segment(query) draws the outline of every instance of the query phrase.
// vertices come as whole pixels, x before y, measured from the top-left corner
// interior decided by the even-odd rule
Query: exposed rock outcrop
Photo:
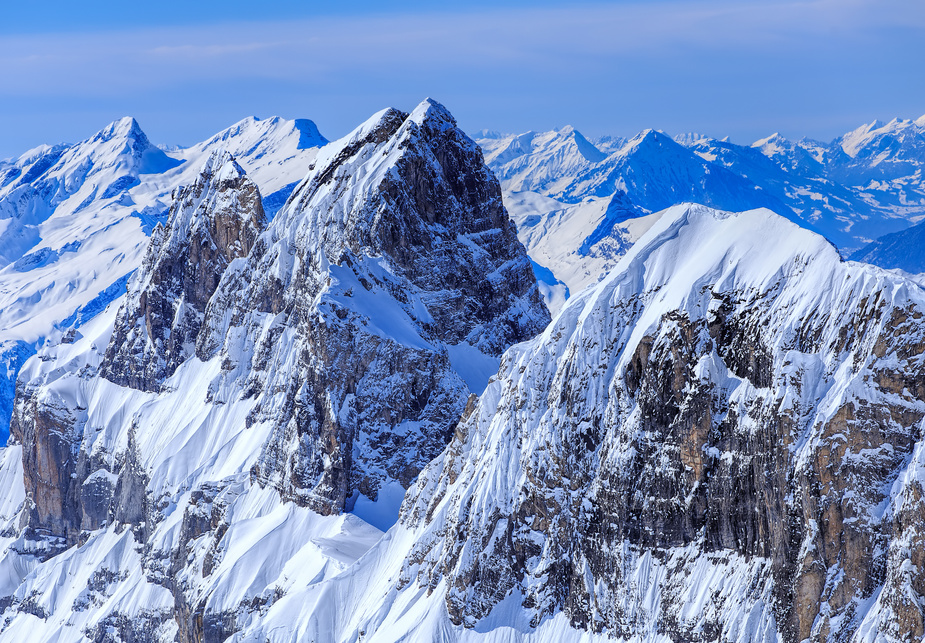
[[[143,264],[128,285],[128,297],[120,310],[100,373],[114,383],[147,391],[157,391],[164,380],[175,372],[177,367],[192,355],[205,309],[225,270],[232,261],[249,253],[258,235],[266,226],[259,190],[227,152],[217,151],[208,158],[194,184],[176,192],[166,228],[159,224],[155,227]]]
[[[204,360],[218,353],[223,363],[222,387],[243,380],[244,394],[257,400],[248,421],[273,423],[275,429],[252,473],[279,488],[283,494],[324,512],[339,511],[357,492],[374,499],[383,480],[396,480],[406,487],[448,440],[470,391],[453,364],[453,354],[461,354],[460,363],[499,355],[505,347],[537,334],[548,320],[530,264],[503,207],[498,183],[481,161],[479,150],[456,126],[450,113],[428,100],[409,115],[395,110],[383,111],[346,138],[322,150],[309,173],[244,265],[226,272],[207,311],[196,351]]]
[[[920,545],[921,482],[919,464],[925,408],[925,296],[917,286],[868,266],[841,263],[835,250],[822,239],[765,211],[730,215],[696,207],[671,209],[603,283],[572,300],[542,336],[507,353],[501,374],[461,426],[447,452],[424,472],[403,506],[403,523],[418,533],[397,587],[446,587],[444,601],[452,623],[474,628],[503,600],[517,600],[536,628],[561,609],[574,627],[618,637],[666,636],[674,641],[758,640],[817,641],[867,640],[878,632],[889,640],[917,640],[922,628]]]

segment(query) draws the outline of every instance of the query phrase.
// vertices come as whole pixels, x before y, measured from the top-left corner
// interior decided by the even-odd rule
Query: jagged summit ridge
[[[295,153],[300,150],[323,146],[329,141],[320,133],[316,124],[308,119],[287,120],[278,116],[262,119],[253,116],[243,119],[199,144],[203,148],[232,145],[234,152],[243,156],[258,157],[266,153]]]
[[[156,225],[142,267],[128,283],[128,295],[117,316],[114,330],[101,370],[102,375],[115,383],[148,391],[157,391],[164,379],[173,374],[178,366],[192,355],[190,347],[195,344],[206,307],[224,271],[231,262],[248,254],[258,235],[266,226],[259,190],[229,152],[217,150],[206,159],[194,184],[176,191],[166,226]]]
[[[251,413],[255,421],[273,421],[282,433],[272,439],[260,463],[261,478],[326,511],[342,506],[354,489],[373,498],[382,481],[392,479],[407,484],[420,466],[440,449],[465,402],[466,381],[477,393],[493,370],[491,359],[507,346],[537,333],[548,320],[527,258],[504,211],[497,182],[482,162],[478,148],[458,130],[448,110],[433,101],[425,101],[409,114],[392,109],[378,113],[346,137],[323,148],[287,204],[258,241],[246,267],[226,273],[207,312],[204,331],[197,344],[203,359],[216,352],[237,372],[247,373],[266,390],[288,391],[284,398],[266,396]],[[311,449],[287,454],[283,430],[294,405],[307,405],[314,396],[351,400],[357,411],[347,412],[316,403],[311,415],[297,421],[300,434],[317,421],[327,434],[304,436],[314,441]],[[293,342],[324,354],[319,365],[307,361],[291,364],[291,352],[275,345],[277,334],[255,330],[280,313],[287,319],[285,326],[300,330]],[[409,389],[384,389],[376,382],[393,382],[402,387],[409,364],[429,375]],[[236,327],[255,335],[255,343],[242,354]],[[454,368],[473,360],[486,365],[483,374]],[[368,439],[389,445],[372,450],[357,445]],[[407,438],[398,437],[413,425],[417,427]],[[318,469],[319,452],[329,464]]]
[[[495,171],[507,190],[518,191],[530,190],[545,191],[560,189],[560,184],[563,179],[603,160],[607,156],[574,128],[568,126],[558,130],[539,133],[531,131],[520,135],[507,135],[492,139],[481,139],[480,143],[484,149],[486,161]]]
[[[524,253],[510,251],[519,246],[504,209],[496,181],[481,161],[478,147],[456,127],[454,117],[440,104],[427,99],[408,115],[393,109],[380,112],[343,139],[323,149],[273,227],[295,236],[298,246],[317,249],[316,265],[323,261],[338,263],[346,253],[388,256],[394,268],[422,291],[431,320],[424,322],[427,327],[440,328],[446,342],[454,344],[465,341],[489,354],[499,354],[501,345],[509,345],[515,336],[528,336],[537,323],[535,300],[515,303],[497,296],[508,288],[531,298],[529,261]],[[481,256],[503,257],[500,272],[478,276]],[[496,323],[490,333],[480,322],[508,309],[508,322]],[[444,252],[456,257],[457,263],[436,269]],[[471,302],[482,299],[477,307]]]

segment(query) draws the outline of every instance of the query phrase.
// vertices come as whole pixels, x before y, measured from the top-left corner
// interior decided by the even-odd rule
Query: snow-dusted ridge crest
[[[0,505],[0,517],[11,522],[0,558],[8,598],[0,641],[29,635],[31,640],[222,640],[255,622],[296,583],[336,576],[372,544],[381,532],[356,517],[387,527],[395,520],[401,495],[423,467],[443,450],[473,394],[481,392],[506,348],[539,333],[549,321],[529,261],[502,204],[500,189],[477,149],[444,107],[429,99],[409,113],[386,109],[343,139],[314,151],[304,178],[271,222],[265,219],[260,190],[237,157],[218,149],[197,166],[195,179],[175,191],[166,221],[155,228],[148,250],[123,299],[27,361],[19,381],[12,430],[22,461],[2,461],[10,479],[22,475],[24,503],[16,518]],[[61,572],[73,582],[50,580]]]
[[[923,635],[925,520],[923,418],[925,414],[925,292],[913,282],[869,265],[843,261],[827,241],[766,210],[729,213],[685,204],[666,211],[602,282],[573,297],[541,335],[506,352],[499,375],[465,416],[445,452],[426,468],[403,502],[400,524],[345,574],[286,596],[235,641],[284,641],[283,629],[335,641],[598,641],[915,641]],[[312,606],[295,617],[295,605]]]

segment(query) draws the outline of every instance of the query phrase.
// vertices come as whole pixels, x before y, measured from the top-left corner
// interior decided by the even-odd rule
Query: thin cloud
[[[237,45],[229,44],[216,44],[204,45],[190,44],[155,47],[145,52],[155,56],[181,57],[185,59],[204,57],[219,57],[231,54],[251,53],[280,46],[277,42],[263,42],[261,43],[249,43]]]
[[[125,32],[4,38],[0,43],[0,62],[8,72],[0,92],[10,95],[48,90],[49,81],[62,89],[117,92],[122,85],[133,89],[146,82],[156,85],[214,70],[225,62],[251,59],[240,71],[240,75],[277,77],[283,74],[378,68],[385,65],[410,64],[429,70],[449,63],[475,69],[516,62],[526,66],[596,64],[614,57],[667,56],[682,51],[757,51],[812,36],[834,38],[867,34],[881,29],[920,27],[925,23],[925,3],[902,3],[903,12],[890,7],[901,3],[860,0],[817,0],[810,2],[663,2],[580,7],[569,9],[506,10],[366,18],[327,18],[281,23],[251,23],[165,29],[141,29]],[[131,73],[140,66],[146,76]],[[315,59],[316,64],[305,66],[306,59]]]
[[[1,116],[53,105],[117,105],[118,113],[163,110],[210,113],[209,102],[222,95],[222,109],[241,117],[254,112],[273,113],[293,108],[334,132],[375,109],[433,95],[445,101],[464,122],[481,127],[529,129],[576,121],[590,129],[626,134],[646,126],[678,131],[695,129],[720,135],[781,129],[777,124],[827,116],[835,129],[863,114],[910,115],[925,111],[925,87],[919,67],[925,51],[925,4],[898,0],[829,0],[752,2],[665,0],[581,5],[567,8],[483,9],[387,16],[329,17],[281,22],[252,22],[108,32],[36,35],[0,38]],[[824,136],[833,132],[803,131],[797,133]]]

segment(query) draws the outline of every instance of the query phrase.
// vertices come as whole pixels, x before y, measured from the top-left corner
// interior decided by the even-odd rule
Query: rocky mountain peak
[[[457,128],[451,114],[440,104],[427,99],[408,115],[395,109],[382,111],[343,139],[324,148],[274,224],[278,235],[284,227],[299,240],[297,245],[316,249],[315,266],[327,261],[338,264],[346,254],[386,256],[395,270],[423,291],[431,320],[425,326],[442,329],[443,340],[455,344],[465,340],[495,355],[518,336],[529,335],[536,322],[537,301],[526,305],[530,311],[522,326],[518,312],[502,325],[495,318],[513,302],[497,296],[501,278],[514,279],[514,290],[525,294],[530,291],[529,263],[503,207],[498,182],[484,164],[479,147]],[[482,274],[482,258],[492,256],[507,262],[506,276]],[[481,324],[490,322],[494,329],[488,333]],[[453,265],[445,264],[447,255],[455,257]]]
[[[442,129],[455,128],[457,124],[455,119],[446,107],[433,99],[428,97],[416,106],[409,116],[409,120],[419,125],[428,127],[432,129]]]
[[[458,129],[446,109],[430,101],[411,114],[392,109],[380,112],[350,135],[318,150],[308,173],[277,217],[267,225],[258,189],[232,155],[218,150],[204,161],[194,182],[175,191],[166,224],[155,227],[142,265],[133,276],[109,331],[102,327],[98,340],[78,342],[81,353],[67,364],[83,364],[65,377],[42,378],[20,392],[13,432],[24,446],[28,493],[37,500],[32,524],[74,544],[81,528],[110,521],[158,523],[157,499],[204,485],[210,489],[244,479],[287,501],[330,515],[378,502],[383,488],[392,499],[446,446],[472,392],[481,392],[505,348],[539,333],[549,319],[525,252],[502,205],[499,187],[475,144]],[[169,419],[176,404],[191,403],[203,410],[181,420]],[[57,452],[54,470],[42,470],[42,453]],[[86,410],[85,387],[104,392]],[[398,506],[383,510],[393,520]]]
[[[874,267],[842,262],[827,241],[766,210],[734,214],[682,205],[666,212],[599,285],[573,297],[541,336],[508,352],[498,377],[462,422],[450,447],[421,476],[403,505],[405,564],[381,595],[392,605],[425,588],[439,587],[451,623],[468,628],[486,626],[498,605],[523,610],[520,625],[545,641],[560,614],[576,628],[618,638],[667,636],[678,641],[709,640],[847,640],[879,631],[888,640],[915,640],[922,636],[921,568],[912,566],[923,538],[921,485],[908,469],[920,467],[925,394],[925,338],[919,322],[925,315],[925,296],[918,287]],[[375,602],[351,623],[374,633],[381,623]]]
[[[156,226],[141,267],[129,283],[128,296],[119,313],[101,371],[104,377],[122,385],[152,391],[157,389],[191,353],[189,346],[195,343],[206,307],[226,267],[234,260],[247,255],[261,230],[266,226],[259,191],[229,153],[219,150],[210,155],[202,166],[194,185],[176,190],[166,226]]]
[[[86,141],[75,146],[73,162],[83,162],[88,159],[92,165],[91,174],[110,168],[134,177],[140,174],[159,173],[176,166],[177,162],[151,143],[134,117],[123,117],[108,126]]]
[[[342,139],[320,149],[308,173],[255,246],[246,266],[227,271],[209,306],[196,352],[205,360],[216,354],[228,365],[226,381],[242,376],[258,403],[249,417],[276,426],[259,464],[259,479],[322,512],[338,511],[353,493],[375,498],[380,485],[391,480],[407,485],[418,469],[444,446],[471,389],[480,391],[503,349],[538,332],[548,320],[528,259],[504,210],[497,181],[485,166],[478,147],[456,127],[450,112],[434,101],[425,101],[409,114],[395,109],[382,110]],[[288,349],[275,343],[288,327]],[[242,345],[227,338],[252,336]],[[292,430],[304,446],[295,448]],[[286,391],[283,399],[269,391]],[[464,363],[484,365],[473,370]]]

